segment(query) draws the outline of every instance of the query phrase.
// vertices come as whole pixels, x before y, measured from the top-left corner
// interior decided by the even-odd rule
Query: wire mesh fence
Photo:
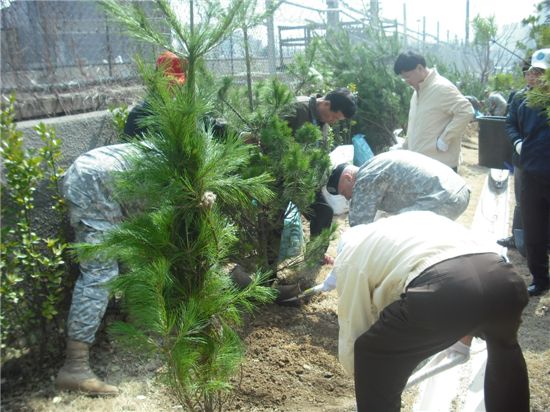
[[[137,52],[147,58],[155,55],[156,51],[154,47],[136,42],[123,34],[117,26],[110,22],[94,1],[13,1],[10,6],[2,9],[2,59],[1,63],[3,90],[33,91],[54,86],[60,88],[77,84],[81,86],[109,81],[115,79],[126,79],[135,77],[136,73],[133,64],[133,57]],[[153,21],[162,29],[162,21],[155,17],[154,11],[151,7],[150,13]],[[147,7],[149,3],[144,2],[142,7]]]

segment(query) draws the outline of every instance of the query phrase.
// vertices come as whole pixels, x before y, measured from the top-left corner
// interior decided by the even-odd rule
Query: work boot
[[[58,373],[55,383],[57,388],[61,390],[70,390],[83,392],[92,395],[118,395],[118,388],[107,384],[100,380],[91,370],[89,364],[89,349],[90,345],[82,342],[72,340],[68,340],[67,343],[65,363]]]

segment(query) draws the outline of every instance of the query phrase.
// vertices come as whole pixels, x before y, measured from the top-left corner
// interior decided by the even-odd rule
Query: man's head
[[[537,83],[541,77],[550,66],[550,48],[537,50],[533,53],[531,61],[531,65],[528,70],[524,72],[526,81],[529,87],[534,87]]]
[[[351,200],[353,189],[355,183],[358,167],[344,163],[337,166],[330,175],[326,188],[329,193],[335,195],[343,195],[347,200]]]
[[[157,58],[156,65],[157,70],[161,70],[167,78],[173,80],[175,84],[182,85],[185,83],[186,79],[185,70],[187,65],[185,60],[180,59],[177,55],[169,51],[165,51]]]
[[[356,113],[356,104],[355,99],[351,92],[346,88],[339,88],[330,92],[324,97],[317,101],[317,112],[318,120],[323,123],[332,124],[344,119],[350,119]]]
[[[394,65],[394,70],[395,74],[400,75],[408,84],[417,89],[422,81],[426,78],[429,73],[428,69],[426,67],[426,62],[423,56],[412,51],[407,51],[399,55]]]

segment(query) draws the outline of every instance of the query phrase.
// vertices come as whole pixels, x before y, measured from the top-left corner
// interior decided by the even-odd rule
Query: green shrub
[[[57,223],[62,222],[65,214],[65,205],[57,190],[62,170],[57,164],[61,155],[60,142],[57,138],[54,130],[41,123],[35,129],[44,145],[39,149],[28,149],[24,147],[22,135],[16,128],[14,120],[14,97],[12,96],[8,105],[2,108],[1,121],[2,140],[0,150],[4,167],[4,178],[2,182],[2,238],[0,246],[1,260],[1,284],[0,288],[2,312],[0,318],[1,326],[2,350],[19,351],[30,349],[39,349],[40,357],[55,347],[55,336],[61,337],[58,326],[60,316],[64,316],[59,307],[66,290],[66,266],[64,260],[64,253],[67,246],[61,224],[55,237],[43,237],[38,230],[45,225],[35,217],[36,193],[42,183],[47,182],[51,195],[48,199],[48,204],[58,219]]]
[[[122,105],[120,106],[112,106],[108,108],[111,115],[111,120],[114,127],[120,140],[125,140],[124,131],[125,125],[129,114],[128,105]]]

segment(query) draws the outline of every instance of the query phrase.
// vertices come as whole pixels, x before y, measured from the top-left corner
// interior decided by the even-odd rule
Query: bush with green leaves
[[[4,169],[1,189],[2,197],[2,237],[0,245],[1,266],[1,282],[0,289],[2,312],[0,317],[2,350],[9,354],[14,351],[36,350],[39,360],[56,349],[62,336],[60,328],[60,317],[66,315],[60,312],[60,304],[65,296],[67,274],[64,253],[67,246],[63,224],[59,225],[54,237],[47,237],[39,232],[45,223],[36,217],[37,195],[39,190],[46,190],[47,206],[53,210],[52,218],[57,218],[57,223],[62,223],[66,207],[57,189],[62,172],[58,162],[61,155],[60,140],[56,137],[55,130],[40,123],[34,128],[44,145],[38,149],[25,148],[22,133],[16,129],[14,109],[14,96],[11,96],[9,103],[2,108],[1,119],[1,131],[2,139],[0,150]]]
[[[129,111],[127,105],[122,105],[120,106],[112,106],[108,108],[111,115],[111,120],[115,130],[117,134],[122,141],[127,140],[124,134],[124,130],[126,122],[128,117]]]
[[[484,99],[484,95],[487,85],[481,81],[478,74],[469,70],[459,70],[457,66],[454,62],[449,62],[442,59],[437,55],[429,53],[426,57],[428,66],[437,68],[438,73],[443,76],[456,85],[459,90],[465,95],[476,96],[480,101]]]
[[[308,46],[303,52],[299,52],[294,55],[292,62],[288,64],[286,70],[293,80],[291,87],[294,93],[298,95],[311,95],[317,93],[327,92],[333,83],[331,72],[324,66],[317,64],[316,58],[318,58],[318,50],[322,41],[318,38],[314,37]]]

